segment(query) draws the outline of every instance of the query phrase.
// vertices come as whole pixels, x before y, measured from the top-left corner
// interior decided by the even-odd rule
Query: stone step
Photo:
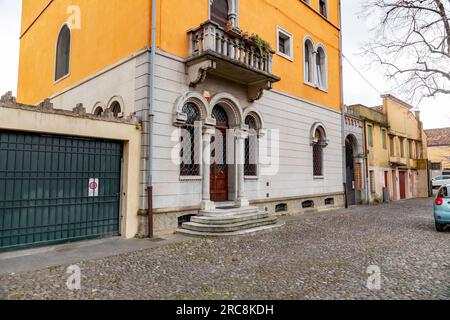
[[[219,214],[225,216],[229,216],[237,214],[241,214],[256,213],[259,211],[259,207],[248,207],[244,208],[238,208],[224,209],[216,208],[215,210],[211,211],[200,211],[199,215],[202,216],[216,216]]]
[[[269,217],[269,214],[266,212],[257,212],[253,213],[247,213],[241,214],[227,215],[217,214],[213,216],[195,216],[191,218],[191,222],[211,225],[215,224],[219,225],[235,223],[254,220],[263,219]]]
[[[236,236],[249,235],[262,232],[269,232],[273,230],[284,226],[286,224],[282,221],[279,221],[275,224],[265,225],[237,231],[227,232],[209,232],[199,231],[184,229],[177,229],[177,233],[189,236],[200,237],[229,237]]]
[[[223,224],[208,224],[191,222],[183,223],[182,229],[186,229],[194,231],[204,232],[209,233],[222,233],[240,231],[253,228],[269,225],[273,225],[277,223],[277,217],[268,217],[267,218],[252,220],[243,221],[235,223]]]

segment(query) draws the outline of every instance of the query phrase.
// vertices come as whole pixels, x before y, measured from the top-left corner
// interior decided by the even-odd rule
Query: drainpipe
[[[339,39],[340,39],[339,43],[340,59],[340,80],[341,86],[340,84],[341,100],[341,134],[342,138],[341,142],[342,146],[342,163],[343,183],[345,202],[345,208],[348,208],[347,194],[346,177],[346,158],[345,135],[345,115],[344,100],[343,77],[343,55],[342,48],[343,50],[342,31],[342,18],[341,1],[339,0],[339,17],[340,35]]]
[[[153,217],[153,176],[152,172],[153,168],[153,139],[154,105],[155,77],[154,72],[155,68],[156,46],[156,30],[157,26],[156,15],[156,0],[152,0],[152,4],[151,9],[152,13],[151,18],[152,23],[151,28],[151,47],[149,69],[149,84],[148,95],[149,99],[148,120],[148,145],[147,176],[147,198],[148,220],[148,233],[149,238],[154,238]]]

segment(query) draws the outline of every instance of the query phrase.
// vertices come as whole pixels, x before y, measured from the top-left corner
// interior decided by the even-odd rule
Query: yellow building
[[[132,0],[23,0],[18,95],[18,102],[35,105],[49,98],[55,108],[71,109],[80,104],[90,113],[100,117],[120,118],[136,115],[142,125],[142,156],[140,168],[127,168],[141,173],[139,194],[134,195],[140,204],[140,211],[126,214],[139,214],[143,226],[148,213],[152,218],[150,227],[158,233],[172,232],[183,222],[202,211],[213,211],[220,207],[257,208],[271,214],[300,213],[309,210],[321,210],[343,206],[343,148],[341,103],[340,18],[340,1],[256,0]],[[227,138],[230,131],[235,138]]]
[[[389,196],[390,200],[396,200],[428,196],[427,149],[427,139],[420,118],[420,112],[412,112],[413,107],[391,95],[382,95],[383,105],[370,108],[360,105],[351,106],[351,108],[357,110],[361,118],[365,120],[365,130],[366,150],[369,167],[367,175],[369,184],[370,196],[371,201],[381,201],[387,197],[384,190],[389,190]]]
[[[424,130],[427,136],[427,140],[428,158],[431,163],[432,168],[432,172],[433,178],[440,175],[445,171],[450,173],[450,128],[441,128],[437,129]]]

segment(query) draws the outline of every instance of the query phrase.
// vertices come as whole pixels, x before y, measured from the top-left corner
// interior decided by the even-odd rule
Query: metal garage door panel
[[[72,241],[119,234],[119,210],[122,146],[121,142],[10,132],[0,132],[0,248],[4,250],[29,246]],[[98,197],[89,197],[89,181],[92,177],[99,180]]]

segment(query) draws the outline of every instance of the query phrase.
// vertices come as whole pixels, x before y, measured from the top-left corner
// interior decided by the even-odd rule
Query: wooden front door
[[[399,172],[399,176],[400,192],[400,199],[406,199],[406,172]]]
[[[228,174],[227,153],[227,142],[226,135],[228,127],[228,119],[225,111],[221,106],[216,106],[213,110],[213,116],[216,120],[216,131],[215,135],[211,140],[211,160],[210,183],[210,191],[211,201],[218,202],[228,201]]]

